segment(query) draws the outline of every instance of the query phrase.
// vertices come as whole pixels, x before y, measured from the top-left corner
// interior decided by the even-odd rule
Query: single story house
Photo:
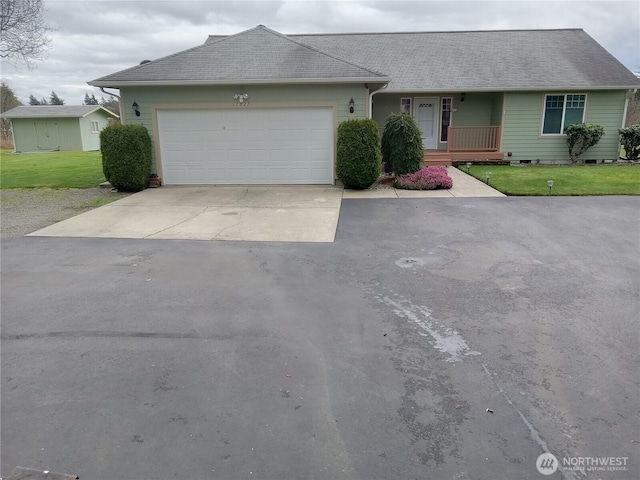
[[[333,184],[337,125],[350,118],[373,118],[382,128],[389,113],[402,111],[414,116],[422,132],[426,161],[446,163],[457,160],[509,159],[513,162],[569,162],[563,129],[568,123],[583,122],[603,124],[606,134],[598,145],[590,149],[585,156],[599,161],[616,159],[619,151],[619,135],[630,95],[640,86],[640,80],[581,29],[447,32],[285,35],[261,26],[230,36],[211,36],[202,45],[90,81],[91,86],[120,89],[122,123],[146,125],[154,144],[154,169],[166,184]]]
[[[38,105],[40,106],[20,106],[5,112],[2,116],[11,120],[15,152],[66,151],[91,151],[100,149],[100,131],[108,125],[111,120],[119,118],[119,116],[100,106]]]

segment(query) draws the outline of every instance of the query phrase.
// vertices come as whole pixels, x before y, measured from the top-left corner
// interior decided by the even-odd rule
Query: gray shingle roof
[[[291,35],[290,37],[343,58],[349,58],[372,69],[382,71],[393,78],[387,91],[420,90],[440,91],[542,89],[629,87],[640,86],[638,79],[625,67],[582,29],[564,29],[560,30],[540,30],[390,33]]]
[[[235,83],[239,81],[246,83],[262,83],[282,81],[299,82],[307,81],[350,82],[378,81],[385,82],[389,80],[385,75],[347,60],[340,59],[262,26],[231,36],[217,39],[199,46],[141,65],[94,80],[88,83],[97,86],[118,86],[143,83],[154,84],[214,84]]]
[[[100,106],[91,105],[85,106],[59,105],[40,105],[38,106],[22,106],[16,107],[3,113],[2,116],[8,118],[79,118],[84,117],[97,110],[102,110],[115,117],[119,116]]]
[[[283,35],[262,26],[231,36],[211,36],[203,45],[91,81],[90,85],[114,87],[141,84],[186,84],[263,83],[315,81],[336,81],[389,82],[388,91],[486,91],[592,88],[630,88],[640,86],[640,81],[614,57],[581,29],[442,32],[376,33]]]

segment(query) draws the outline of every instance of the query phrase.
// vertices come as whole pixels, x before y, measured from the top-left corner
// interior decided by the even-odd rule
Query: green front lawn
[[[89,152],[59,152],[14,154],[9,150],[1,150],[0,155],[0,188],[4,189],[19,188],[47,187],[56,188],[89,188],[96,187],[105,180],[102,170],[102,159],[99,151]]]
[[[506,195],[527,196],[547,195],[549,191],[547,180],[554,180],[551,195],[640,195],[640,165],[590,165],[568,166],[527,166],[489,165],[475,165],[470,167],[470,174],[482,181],[486,182],[486,172],[491,172],[490,185]],[[463,165],[458,168],[466,173],[468,168]]]

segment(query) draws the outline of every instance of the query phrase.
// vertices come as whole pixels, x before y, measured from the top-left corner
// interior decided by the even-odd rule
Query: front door
[[[438,98],[416,98],[416,120],[422,134],[423,148],[426,149],[437,149],[437,112]]]

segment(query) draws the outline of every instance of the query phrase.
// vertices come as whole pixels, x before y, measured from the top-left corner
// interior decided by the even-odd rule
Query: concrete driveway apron
[[[146,190],[32,233],[31,236],[174,239],[303,242],[333,242],[339,217],[343,188],[326,186],[245,186],[171,186]]]

